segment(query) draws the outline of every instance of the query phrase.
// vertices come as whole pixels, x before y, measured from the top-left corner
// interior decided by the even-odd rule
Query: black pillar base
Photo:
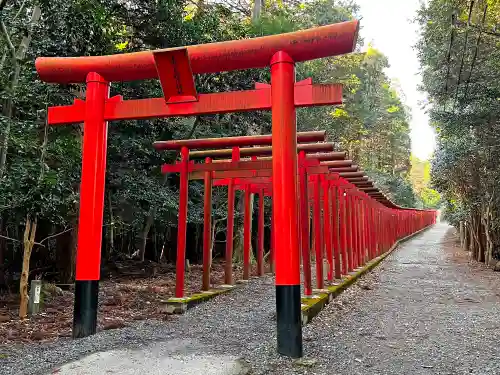
[[[278,353],[293,358],[299,358],[303,356],[302,335],[301,312],[301,298],[300,285],[276,285],[276,305],[277,331]]]
[[[75,294],[73,320],[73,333],[72,331],[73,338],[80,338],[92,335],[96,333],[97,323],[98,294],[99,286],[99,280],[77,280],[75,283]]]

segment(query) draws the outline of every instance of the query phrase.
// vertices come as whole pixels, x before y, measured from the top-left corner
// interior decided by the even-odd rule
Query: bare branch
[[[53,235],[47,237],[42,240],[38,243],[40,245],[44,243],[46,241],[50,239],[54,238],[70,231],[74,230],[74,228],[70,228],[63,230],[63,231]]]
[[[7,240],[8,240],[21,243],[22,241],[12,238],[1,235],[0,234],[0,238]]]
[[[19,16],[24,8],[26,3],[26,0],[24,0],[15,16],[14,16],[13,20],[15,21]]]
[[[4,36],[4,40],[5,39],[9,50],[11,54],[14,59],[16,58],[16,50],[11,40],[7,29],[3,21],[3,20],[0,19],[0,28]]]
[[[9,240],[15,242],[22,243],[22,241],[12,238],[1,235],[0,234],[0,238],[7,240]],[[42,243],[36,242],[34,242],[34,245],[41,246],[41,247],[45,247]]]
[[[0,0],[0,12],[4,9],[7,3],[7,0]]]
[[[19,45],[17,52],[17,57],[19,60],[23,60],[28,49],[31,41],[31,37],[33,30],[34,27],[38,22],[41,16],[41,12],[40,7],[36,6],[33,10],[30,22],[30,26],[29,31],[22,39]]]
[[[1,59],[0,60],[0,72],[2,71],[5,63],[8,52],[7,48],[5,48]]]

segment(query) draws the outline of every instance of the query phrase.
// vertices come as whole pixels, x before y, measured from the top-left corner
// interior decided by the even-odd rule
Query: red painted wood
[[[358,27],[358,21],[354,20],[315,28],[288,33],[255,38],[189,46],[185,47],[187,49],[193,73],[198,74],[266,67],[277,52],[281,51],[285,52],[296,62],[304,61],[353,52],[356,43]],[[102,56],[69,57],[44,57],[36,59],[35,65],[38,73],[43,81],[57,83],[72,83],[85,82],[86,75],[90,72],[97,72],[110,81],[131,81],[157,78],[158,74],[152,51],[142,51],[131,53]],[[169,49],[155,51],[168,51]]]
[[[203,247],[203,275],[202,290],[206,291],[210,289],[210,269],[212,258],[212,187],[212,172],[206,171],[204,178],[204,224]],[[211,163],[211,158],[206,158],[205,163]]]
[[[245,185],[244,198],[244,246],[244,250],[243,259],[244,263],[243,272],[243,280],[249,280],[250,274],[250,262],[251,240],[251,224],[252,214],[250,206],[251,206],[251,197],[250,184]]]
[[[197,101],[174,103],[167,103],[164,98],[156,98],[125,100],[110,100],[106,101],[104,117],[106,121],[133,120],[182,116],[192,116],[222,113],[241,112],[271,109],[271,90],[248,90],[246,91],[239,91],[203,94],[199,94]],[[327,85],[299,86],[294,89],[296,101],[294,105],[299,107],[310,106],[333,105],[342,104],[342,93],[340,84]],[[49,107],[48,114],[49,125],[58,125],[84,122],[85,102],[79,101],[72,105],[65,106]],[[244,146],[249,144],[238,144]]]
[[[187,48],[181,47],[158,51],[153,51],[153,57],[158,75],[164,95],[166,103],[197,101],[197,93],[194,78],[191,69]]]
[[[226,243],[225,276],[225,284],[230,285],[234,284],[233,283],[232,262],[233,252],[234,222],[234,205],[235,195],[234,180],[232,179],[228,186],[228,211],[227,220],[226,239]],[[233,162],[237,162],[240,158],[239,151],[239,147],[234,147],[232,157]]]
[[[202,158],[206,157],[217,158],[225,158],[230,157],[231,153],[231,149],[216,149],[218,150],[213,150],[193,151],[189,154],[191,159],[196,158]],[[272,146],[264,146],[262,147],[258,147],[240,148],[240,154],[242,157],[257,156],[272,156]],[[312,144],[298,144],[297,151],[317,152],[333,150],[334,144],[332,143],[314,143]],[[301,138],[299,135],[297,142],[301,142]],[[220,160],[221,162],[226,160]]]
[[[314,194],[313,215],[314,237],[314,241],[316,273],[316,285],[318,289],[322,289],[324,285],[323,272],[323,243],[322,234],[321,211],[321,191],[320,176],[316,175],[314,178]]]
[[[303,281],[304,285],[304,294],[308,296],[312,295],[312,285],[310,257],[309,234],[309,216],[307,182],[307,178],[306,155],[305,151],[300,151],[298,157],[299,169],[299,204],[300,226],[300,240],[302,256]]]
[[[100,280],[100,269],[104,199],[106,164],[107,136],[108,126],[104,119],[104,104],[109,95],[109,83],[96,73],[89,73],[87,79],[87,105],[84,117],[84,128],[82,158],[82,169],[80,195],[79,225],[76,261],[76,280]]]
[[[264,274],[264,259],[263,261],[264,253],[264,230],[265,208],[264,193],[264,189],[260,189],[259,196],[259,201],[258,224],[258,242],[257,247],[258,245],[257,254],[257,272],[260,277]]]
[[[331,217],[331,209],[330,204],[331,204],[329,191],[330,187],[329,181],[323,178],[321,182],[323,191],[323,226],[324,230],[323,235],[328,265],[327,280],[331,282],[333,279],[333,263],[332,240]]]
[[[185,269],[186,249],[187,216],[188,202],[188,176],[189,150],[186,148],[181,148],[181,163],[179,197],[178,229],[177,240],[176,278],[176,283],[175,298],[184,298]]]
[[[276,278],[276,285],[300,285],[300,273],[297,200],[297,151],[296,118],[294,100],[294,92],[295,76],[294,61],[285,52],[277,52],[271,62],[272,108],[272,123],[273,133],[272,137],[273,153],[273,218],[275,222],[275,252],[276,262],[275,266]]]
[[[340,244],[340,237],[339,228],[340,224],[339,205],[338,188],[334,182],[330,182],[331,187],[332,203],[332,220],[333,240],[334,262],[334,275],[336,279],[340,279],[342,275],[340,253],[341,255]]]

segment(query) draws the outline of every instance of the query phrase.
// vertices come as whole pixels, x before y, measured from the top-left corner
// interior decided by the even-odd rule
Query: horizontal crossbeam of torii
[[[271,110],[271,89],[269,85],[264,88],[253,90],[203,94],[199,94],[196,101],[167,103],[164,98],[158,98],[123,100],[122,96],[115,96],[106,100],[104,108],[104,121],[112,121],[171,117],[178,116],[192,116],[236,112],[243,112],[261,110]],[[294,103],[296,107],[301,107],[331,105],[342,105],[342,86],[338,84],[323,84],[318,85],[312,84],[311,79],[295,83]],[[49,107],[48,114],[48,125],[58,125],[84,122],[86,114],[86,102],[77,98],[72,105],[53,107]]]
[[[191,68],[193,74],[215,73],[219,72],[266,67],[277,52],[284,51],[296,62],[306,61],[326,57],[350,53],[354,50],[356,44],[359,25],[358,21],[354,20],[295,32],[242,40],[236,40],[183,47],[104,56],[64,57],[44,57],[36,59],[36,69],[41,79],[46,82],[57,83],[82,83],[86,81],[87,73],[96,72],[109,82],[131,81],[158,78],[158,70],[157,61],[165,55],[170,57],[177,50],[186,50]]]

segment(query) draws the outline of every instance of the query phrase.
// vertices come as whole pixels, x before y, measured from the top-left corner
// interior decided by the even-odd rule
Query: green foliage
[[[394,202],[403,207],[416,207],[417,203],[417,198],[410,180],[404,175],[391,174],[380,171],[368,171],[368,174],[373,181],[375,181],[377,186]]]
[[[425,208],[432,209],[438,209],[441,203],[441,196],[436,190],[426,187],[424,187],[420,193],[420,197],[423,203],[423,207]]]
[[[421,204],[421,208],[435,209],[439,208],[441,201],[441,196],[435,189],[430,188],[431,180],[431,164],[429,160],[419,160],[416,156],[412,155],[411,158],[411,168],[409,176],[417,196]]]
[[[481,27],[467,27],[470,0],[431,0],[420,9],[418,20],[422,28],[421,38],[417,46],[423,73],[423,86],[429,97],[429,114],[438,136],[437,147],[432,165],[432,186],[442,193],[445,210],[444,217],[457,226],[459,221],[464,221],[470,230],[474,229],[474,256],[480,260],[485,260],[484,254],[500,256],[497,250],[500,244],[500,220],[496,208],[500,203],[500,193],[497,182],[500,177],[500,170],[498,166],[500,137],[498,130],[500,112],[500,35],[494,31],[500,19],[500,0],[476,1],[471,16],[471,25],[480,26],[487,32],[480,33]],[[484,25],[482,20],[486,4],[488,8]],[[458,21],[452,26],[451,21],[452,15],[456,15]],[[449,50],[452,32],[455,37]]]

